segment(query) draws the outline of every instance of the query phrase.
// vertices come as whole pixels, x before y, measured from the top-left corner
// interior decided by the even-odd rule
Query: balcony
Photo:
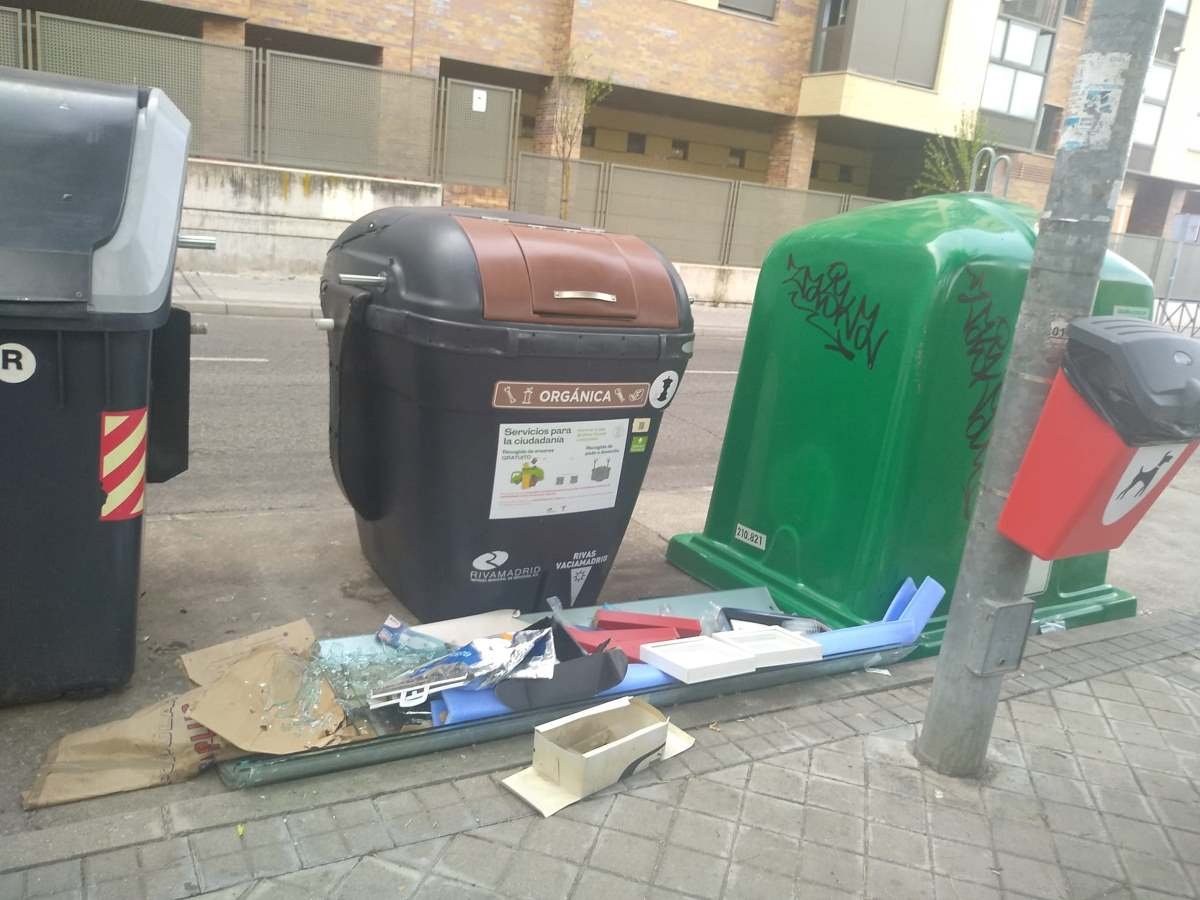
[[[814,40],[812,72],[854,72],[900,83],[932,88],[935,80],[947,10],[947,0],[824,0],[819,11],[818,27]]]

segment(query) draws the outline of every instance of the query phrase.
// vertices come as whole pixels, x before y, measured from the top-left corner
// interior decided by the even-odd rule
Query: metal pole
[[[1066,112],[1056,162],[1006,370],[1004,384],[924,723],[916,744],[917,758],[942,774],[973,777],[983,772],[1004,672],[1013,670],[1020,661],[1031,610],[1023,596],[1031,555],[996,532],[997,520],[1063,354],[1066,322],[1090,314],[1130,148],[1132,128],[1163,13],[1163,0],[1095,0]]]

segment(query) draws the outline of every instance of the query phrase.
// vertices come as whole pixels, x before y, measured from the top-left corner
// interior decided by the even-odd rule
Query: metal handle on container
[[[327,332],[335,330],[335,320],[331,318],[319,318],[315,320],[315,324],[318,330]]]
[[[554,298],[560,300],[595,300],[612,303],[617,303],[617,297],[615,294],[596,291],[585,291],[571,290],[569,291],[557,290],[553,292]]]
[[[377,275],[366,275],[347,273],[339,273],[338,279],[341,284],[353,286],[376,287],[386,286],[388,281],[387,275],[382,273]]]
[[[185,234],[177,234],[177,247],[184,249],[209,250],[215,250],[217,245],[216,238],[212,236]]]

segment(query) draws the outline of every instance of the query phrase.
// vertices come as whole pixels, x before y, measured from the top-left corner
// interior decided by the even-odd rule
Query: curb
[[[207,300],[176,300],[173,305],[196,314],[246,316],[276,318],[292,318],[315,319],[323,315],[319,305],[307,305],[263,302]]]

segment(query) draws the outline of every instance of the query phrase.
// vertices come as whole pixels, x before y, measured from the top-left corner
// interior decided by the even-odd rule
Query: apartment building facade
[[[575,146],[581,159],[787,187],[897,200],[909,195],[921,168],[923,144],[931,134],[953,134],[965,116],[979,114],[988,138],[1013,158],[1008,195],[1038,207],[1045,200],[1058,130],[1085,33],[1089,0],[378,0],[372,4],[346,0],[30,0],[21,7],[46,14],[77,17],[237,47],[251,47],[355,64],[418,76],[461,79],[520,90],[515,129],[521,151],[553,153],[555,96],[545,89],[569,58],[578,76],[611,81],[614,90],[584,121]],[[1135,144],[1114,230],[1168,237],[1176,212],[1200,212],[1200,14],[1188,0],[1167,0],[1167,11],[1135,131]],[[509,188],[492,188],[492,202],[503,204]]]

